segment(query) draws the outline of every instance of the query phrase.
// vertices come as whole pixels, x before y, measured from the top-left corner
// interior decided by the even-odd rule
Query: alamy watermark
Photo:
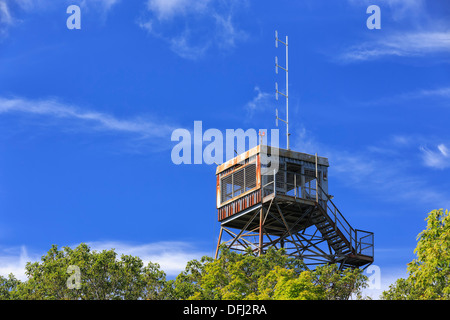
[[[81,10],[79,6],[75,5],[71,5],[66,9],[67,14],[70,14],[66,21],[66,25],[69,30],[77,29],[81,29]]]
[[[69,30],[75,30],[73,29],[80,30],[81,28],[81,8],[77,5],[68,6],[66,11],[69,16],[66,21],[66,25]],[[370,5],[365,12],[368,14],[372,14],[368,18],[366,22],[367,28],[371,30],[376,29],[381,29],[381,10],[379,6],[375,5]]]
[[[174,164],[221,164],[244,153],[259,144],[261,145],[260,155],[260,159],[263,170],[261,174],[272,174],[278,171],[279,161],[279,129],[270,129],[270,153],[267,146],[269,138],[268,137],[269,130],[263,129],[258,130],[251,128],[244,131],[243,129],[226,129],[224,133],[220,129],[211,128],[204,131],[202,121],[194,121],[194,128],[192,132],[187,129],[181,128],[176,129],[172,132],[171,141],[178,142],[172,149],[171,155],[171,159]]]
[[[367,18],[366,25],[369,30],[377,29],[381,29],[381,10],[379,6],[375,5],[371,5],[367,8],[366,13],[372,15]]]
[[[377,290],[381,289],[381,270],[379,266],[375,265],[371,265],[364,271],[366,271],[368,278],[368,289],[373,289]]]
[[[68,289],[81,289],[81,272],[79,267],[75,265],[69,265],[66,271],[66,273],[70,274],[70,275],[66,282],[66,285]]]

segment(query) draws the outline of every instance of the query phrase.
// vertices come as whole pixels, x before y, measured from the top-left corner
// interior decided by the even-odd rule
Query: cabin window
[[[225,176],[221,180],[221,201],[222,203],[232,199],[242,194],[243,193],[256,188],[256,161],[255,163],[251,163],[238,170],[235,171]]]

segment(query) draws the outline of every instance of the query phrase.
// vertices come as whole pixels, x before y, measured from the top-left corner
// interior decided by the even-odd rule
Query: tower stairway
[[[336,206],[331,200],[329,195],[325,193],[319,183],[318,187],[324,198],[329,200],[318,200],[318,204],[311,215],[312,221],[321,234],[324,239],[335,254],[336,262],[341,263],[341,268],[344,269],[352,266],[352,268],[370,264],[373,260],[373,233],[353,228],[344,217]]]
[[[324,211],[321,207],[317,207],[320,208],[316,210],[311,214],[312,221],[315,225],[322,235],[324,240],[326,240],[329,245],[336,253],[340,255],[344,255],[350,253],[352,249],[350,244],[340,231],[340,230],[336,228],[336,225]]]

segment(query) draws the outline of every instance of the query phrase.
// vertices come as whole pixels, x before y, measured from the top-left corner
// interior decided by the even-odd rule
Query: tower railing
[[[332,224],[335,231],[343,236],[345,241],[349,246],[353,254],[365,255],[370,257],[374,257],[374,233],[372,232],[353,228],[333,202],[330,195],[327,194],[315,177],[296,172],[292,172],[280,169],[272,175],[264,175],[262,181],[261,194],[262,198],[272,195],[276,196],[279,195],[290,196],[296,198],[315,201],[324,210]]]
[[[317,191],[317,187],[315,182],[315,178],[304,174],[279,169],[276,174],[263,176],[262,182],[262,196],[265,197],[272,194],[285,195],[311,200],[316,199]]]

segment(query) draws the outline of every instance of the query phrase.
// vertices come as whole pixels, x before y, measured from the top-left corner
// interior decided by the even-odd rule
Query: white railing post
[[[274,176],[273,180],[274,186],[274,196],[276,196],[276,170],[274,170]]]
[[[315,155],[315,169],[316,185],[316,201],[318,204],[318,196],[319,192],[318,187],[318,161],[317,152]]]

